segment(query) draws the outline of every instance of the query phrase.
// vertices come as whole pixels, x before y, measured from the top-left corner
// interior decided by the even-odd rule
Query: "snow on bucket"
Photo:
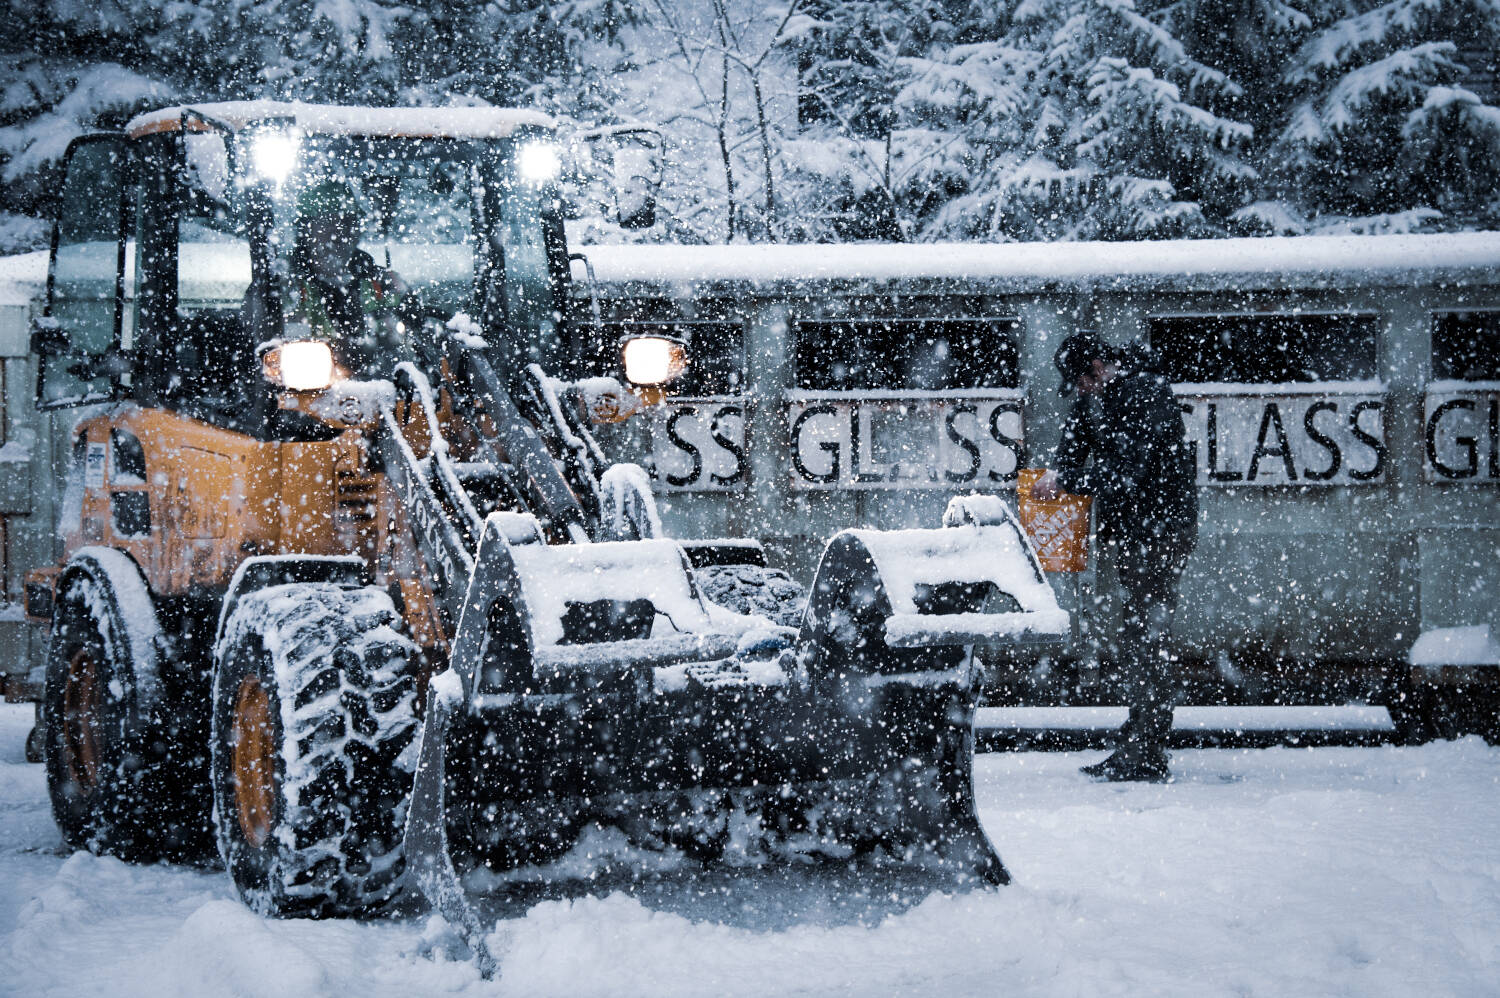
[[[1060,493],[1058,498],[1050,501],[1033,500],[1032,488],[1044,473],[1045,469],[1023,469],[1019,472],[1018,491],[1019,518],[1035,550],[1042,569],[1051,572],[1081,572],[1087,568],[1087,549],[1089,526],[1088,514],[1091,501],[1089,497]]]

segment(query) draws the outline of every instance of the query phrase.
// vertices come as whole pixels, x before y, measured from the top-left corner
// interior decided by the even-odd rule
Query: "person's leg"
[[[1168,741],[1172,720],[1172,687],[1167,658],[1167,645],[1176,597],[1174,572],[1121,570],[1120,579],[1124,597],[1117,641],[1117,660],[1123,696],[1130,709],[1115,753],[1101,763],[1082,769],[1089,776],[1110,780],[1165,779],[1168,775]],[[1122,563],[1122,567],[1132,565],[1152,567],[1145,556]]]
[[[1172,718],[1171,678],[1168,671],[1167,646],[1175,600],[1168,587],[1150,587],[1131,594],[1127,602],[1124,632],[1127,702],[1130,708],[1127,743],[1136,757],[1164,763]]]

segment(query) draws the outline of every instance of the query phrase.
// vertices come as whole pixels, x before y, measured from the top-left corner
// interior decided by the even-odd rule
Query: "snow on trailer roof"
[[[966,285],[972,290],[1011,292],[1059,287],[1104,290],[1256,288],[1339,288],[1363,285],[1500,283],[1500,231],[1444,234],[1280,237],[1126,242],[849,244],[697,245],[631,245],[582,247],[602,284],[674,287],[685,283],[771,285],[784,283]],[[582,262],[575,263],[575,277],[586,277]]]
[[[0,305],[28,305],[40,298],[45,293],[49,253],[41,251],[0,257]]]
[[[268,101],[209,102],[165,108],[137,116],[127,124],[126,131],[132,138],[180,129],[183,112],[191,110],[237,131],[267,118],[293,118],[299,128],[311,133],[387,137],[504,138],[524,127],[556,129],[552,117],[535,110],[488,107],[363,107]]]
[[[1106,243],[916,244],[832,244],[723,246],[635,245],[583,247],[601,284],[679,287],[684,284],[773,284],[815,281],[853,283],[890,282],[992,284],[1004,292],[1051,286],[1142,288],[1166,286],[1203,291],[1230,284],[1242,288],[1314,288],[1403,283],[1500,284],[1500,231],[1449,234],[1329,237],[1272,237],[1249,239]],[[46,281],[47,253],[39,252],[0,258],[0,295],[6,304],[24,304],[37,296]],[[574,276],[581,280],[587,275],[582,261],[574,261]],[[503,112],[541,117],[536,112]]]

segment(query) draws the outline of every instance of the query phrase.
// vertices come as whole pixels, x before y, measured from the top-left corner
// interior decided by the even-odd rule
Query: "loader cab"
[[[136,118],[123,133],[79,138],[69,149],[49,275],[49,304],[32,335],[40,359],[37,404],[45,409],[121,399],[172,410],[265,439],[319,432],[289,420],[277,399],[289,391],[316,391],[318,379],[287,382],[294,357],[272,353],[308,332],[307,249],[309,207],[332,186],[348,191],[356,250],[344,286],[358,321],[339,346],[329,378],[385,378],[443,324],[483,338],[512,371],[532,362],[565,374],[570,355],[562,322],[569,267],[554,179],[558,163],[549,121],[539,114],[488,109],[353,109],[255,102],[172,109]]]

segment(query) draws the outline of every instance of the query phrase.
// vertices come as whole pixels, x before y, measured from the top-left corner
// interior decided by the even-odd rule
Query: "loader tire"
[[[44,730],[39,718],[28,733],[24,746],[24,757],[26,762],[32,764],[39,764],[45,762],[45,741]]]
[[[1385,705],[1392,722],[1397,743],[1404,745],[1420,745],[1439,737],[1434,727],[1430,691],[1424,691],[1407,682],[1386,699]]]
[[[765,616],[775,624],[795,628],[801,625],[807,601],[806,592],[782,570],[749,564],[704,565],[693,572],[704,598],[720,606],[738,613]]]
[[[403,836],[416,752],[406,752],[417,734],[415,647],[399,630],[400,618],[383,590],[324,583],[276,585],[239,598],[216,651],[212,745],[214,812],[220,854],[244,903],[261,914],[282,917],[338,917],[377,913],[397,896],[404,869]]]
[[[182,745],[181,732],[196,730],[188,718],[168,719],[157,672],[159,628],[149,592],[136,564],[120,551],[100,548],[81,551],[65,569],[59,585],[49,644],[41,718],[48,786],[54,817],[68,846],[137,862],[197,860],[210,851],[209,820],[201,745]]]

